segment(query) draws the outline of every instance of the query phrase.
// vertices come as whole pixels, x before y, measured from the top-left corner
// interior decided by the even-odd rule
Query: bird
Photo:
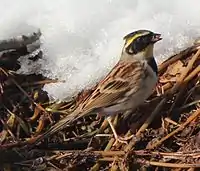
[[[156,61],[153,54],[154,48],[154,44],[162,39],[161,34],[155,33],[149,30],[137,30],[128,34],[124,38],[124,45],[122,49],[121,56],[117,63],[105,77],[101,80],[93,87],[88,92],[79,102],[77,106],[73,112],[69,114],[59,121],[40,136],[35,139],[34,143],[38,143],[42,140],[59,131],[62,130],[79,118],[86,116],[92,113],[99,113],[104,116],[105,116],[110,126],[114,136],[115,140],[123,143],[126,142],[125,138],[119,136],[116,131],[112,123],[112,118],[117,114],[122,113],[128,111],[132,111],[141,105],[151,94],[156,85],[158,78],[158,70]]]

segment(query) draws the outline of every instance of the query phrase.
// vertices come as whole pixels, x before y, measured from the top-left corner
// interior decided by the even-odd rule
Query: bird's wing
[[[106,77],[106,78],[99,82],[96,86],[91,89],[91,91],[83,91],[83,98],[79,103],[79,105],[75,111],[68,115],[53,126],[41,136],[36,138],[36,139],[33,143],[33,145],[37,143],[60,130],[65,128],[66,126],[79,118],[84,116],[91,112],[94,109],[102,108],[104,107],[113,105],[119,103],[124,100],[127,100],[133,93],[137,92],[140,87],[141,84],[140,84],[143,79],[144,73],[145,72],[144,67],[141,63],[137,61],[129,62],[124,62],[120,61],[111,71]]]
[[[85,99],[84,100],[81,105],[82,111],[101,108],[119,103],[124,100],[125,102],[133,93],[137,92],[140,87],[142,81],[144,76],[144,65],[139,61],[133,61],[129,62],[119,61],[118,63],[106,77],[101,81],[99,83],[91,94]]]

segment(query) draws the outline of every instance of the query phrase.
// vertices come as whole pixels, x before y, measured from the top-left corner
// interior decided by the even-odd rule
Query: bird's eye
[[[137,40],[137,42],[136,42],[138,47],[141,46],[142,42],[143,44],[143,40],[140,36]]]
[[[138,37],[137,40],[137,42],[140,42],[142,40],[141,37]]]

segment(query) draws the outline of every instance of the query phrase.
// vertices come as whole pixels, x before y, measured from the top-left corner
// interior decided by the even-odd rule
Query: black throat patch
[[[157,64],[153,56],[152,58],[150,58],[147,62],[148,64],[156,74],[157,76],[158,72],[158,69]]]

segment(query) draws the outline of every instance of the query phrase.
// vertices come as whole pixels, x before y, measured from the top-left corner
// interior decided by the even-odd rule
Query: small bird
[[[162,39],[161,35],[148,30],[139,30],[129,34],[124,37],[125,42],[122,51],[120,60],[118,62],[107,75],[105,78],[100,81],[97,85],[92,88],[86,96],[79,102],[77,107],[73,112],[62,119],[43,134],[38,138],[37,137],[35,143],[39,142],[43,139],[63,129],[68,125],[79,118],[88,115],[92,113],[99,113],[104,115],[107,119],[116,140],[123,143],[125,141],[122,137],[118,136],[112,123],[111,119],[115,114],[122,113],[126,111],[132,111],[144,102],[151,94],[156,85],[158,79],[157,74],[158,71],[156,62],[154,58],[153,51],[155,43]]]

